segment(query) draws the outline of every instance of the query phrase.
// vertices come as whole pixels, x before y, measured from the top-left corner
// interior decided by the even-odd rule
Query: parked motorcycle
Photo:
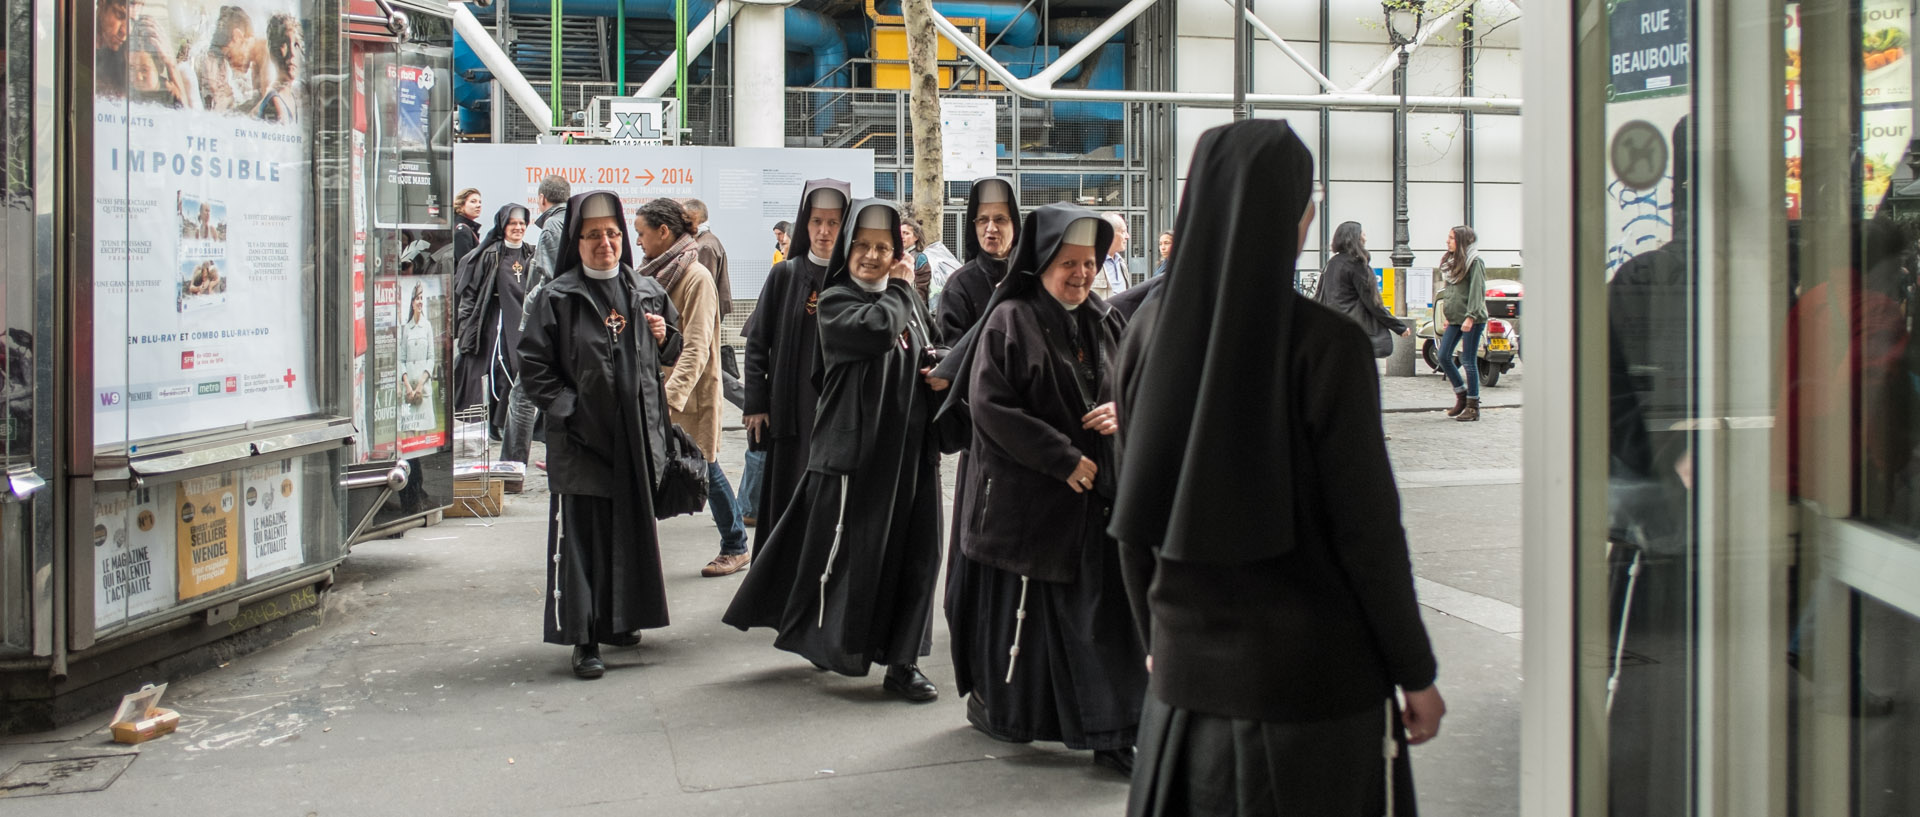
[[[1482,387],[1492,387],[1520,360],[1520,339],[1517,325],[1511,321],[1498,318],[1489,318],[1482,333],[1476,361]],[[1431,371],[1440,371],[1439,342],[1434,318],[1430,315],[1417,323],[1416,334],[1422,341],[1422,356]],[[1461,348],[1454,351],[1456,364],[1460,361]]]

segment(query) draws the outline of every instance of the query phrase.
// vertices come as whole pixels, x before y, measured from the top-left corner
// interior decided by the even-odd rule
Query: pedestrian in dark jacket
[[[538,185],[536,197],[540,210],[528,232],[534,236],[533,270],[526,288],[527,300],[531,300],[545,282],[553,277],[567,223],[567,212],[571,186],[562,176],[548,174]],[[508,462],[527,463],[530,447],[540,428],[539,413],[525,393],[524,387],[517,382],[509,391],[506,429],[502,436],[501,458]],[[520,329],[524,332],[527,314],[522,311]]]
[[[1197,145],[1176,223],[1182,244],[1162,293],[1142,306],[1120,352],[1121,468],[1112,533],[1121,543],[1128,594],[1151,657],[1151,688],[1142,717],[1129,815],[1413,815],[1412,771],[1404,746],[1434,737],[1444,711],[1433,653],[1419,611],[1396,488],[1381,430],[1377,376],[1367,341],[1350,319],[1295,294],[1291,271],[1314,215],[1312,155],[1282,120],[1250,120],[1207,131]]]
[[[819,403],[804,480],[793,502],[764,543],[723,621],[738,628],[767,627],[777,629],[776,647],[803,655],[820,668],[855,677],[865,676],[876,663],[887,667],[882,688],[909,701],[924,702],[937,698],[937,690],[917,667],[918,657],[929,654],[931,615],[940,561],[940,487],[937,452],[928,439],[935,394],[925,375],[938,348],[930,336],[931,319],[912,287],[912,273],[899,241],[899,208],[890,202],[868,199],[853,202],[829,262],[826,284],[818,299]]]
[[[668,616],[652,497],[666,463],[667,408],[660,370],[677,359],[682,344],[669,296],[655,280],[635,276],[626,221],[617,195],[606,190],[575,196],[559,260],[560,273],[528,301],[528,325],[519,346],[525,392],[550,422],[547,447],[552,495],[549,528],[545,642],[574,645],[572,668],[580,678],[598,678],[604,671],[597,645],[637,645],[637,630],[667,626]]]
[[[1376,358],[1385,358],[1393,352],[1393,336],[1408,334],[1407,326],[1384,306],[1366,247],[1366,237],[1359,222],[1347,221],[1336,227],[1330,248],[1331,256],[1318,281],[1315,300],[1353,319],[1368,336]]]
[[[1093,291],[1115,231],[1098,213],[1076,206],[1059,204],[1040,207],[1028,217],[1009,272],[976,332],[965,387],[974,433],[956,505],[968,509],[956,522],[954,543],[964,557],[951,560],[947,602],[955,674],[974,728],[1003,741],[1057,740],[1074,749],[1093,750],[1095,762],[1129,773],[1145,684],[1144,649],[1131,621],[1114,543],[1104,532],[1116,486],[1111,435],[1117,430],[1112,399],[1114,359],[1126,322]]]
[[[482,197],[476,188],[466,188],[457,194],[455,200],[454,254],[453,258],[456,265],[481,242],[481,225],[478,220],[482,211]]]

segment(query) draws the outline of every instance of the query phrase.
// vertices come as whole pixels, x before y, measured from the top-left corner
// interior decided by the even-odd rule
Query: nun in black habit
[[[456,324],[457,351],[455,409],[464,409],[485,403],[489,410],[489,426],[496,432],[505,428],[508,393],[518,377],[519,359],[517,348],[521,332],[521,318],[535,246],[523,240],[532,217],[527,207],[507,204],[495,213],[494,226],[485,239],[460,261],[456,285]]]
[[[850,184],[832,178],[806,182],[787,258],[772,267],[761,292],[753,318],[747,322],[743,412],[750,450],[765,452],[760,495],[755,498],[756,517],[753,564],[761,566],[760,551],[784,511],[794,500],[807,468],[819,392],[814,377],[817,348],[818,303],[851,196]]]
[[[1404,746],[1434,737],[1445,706],[1435,686],[1436,662],[1417,606],[1399,503],[1381,427],[1378,382],[1370,340],[1348,317],[1295,294],[1291,273],[1312,218],[1312,157],[1284,121],[1252,120],[1209,130],[1197,146],[1174,230],[1182,239],[1164,288],[1139,310],[1120,352],[1122,464],[1111,534],[1120,542],[1128,594],[1152,659],[1151,683],[1141,722],[1129,815],[1415,815],[1411,771]],[[1403,713],[1393,701],[1397,687],[1408,701]]]
[[[677,317],[666,292],[654,280],[634,275],[626,221],[617,195],[597,190],[572,198],[557,267],[560,272],[528,301],[528,323],[519,345],[524,392],[546,415],[552,517],[549,524],[545,642],[575,646],[572,669],[580,678],[598,678],[604,671],[597,645],[631,646],[638,643],[637,630],[667,626],[668,614],[652,497],[666,462],[667,407],[659,370],[679,357],[682,336],[673,327]]]
[[[996,293],[975,333],[967,377],[960,381],[973,426],[968,468],[955,505],[969,509],[955,527],[961,558],[951,561],[947,601],[955,675],[975,728],[1006,741],[1059,740],[1071,748],[1095,751],[1094,761],[1128,773],[1146,682],[1145,651],[1131,619],[1115,546],[1104,531],[1115,493],[1112,436],[1117,429],[1112,401],[1113,361],[1125,323],[1091,288],[1114,237],[1112,226],[1093,211],[1064,203],[1041,207],[1030,213],[1007,278]]]
[[[937,348],[930,337],[931,318],[913,288],[912,269],[900,247],[897,205],[869,198],[854,203],[818,303],[820,400],[806,475],[798,494],[766,541],[723,620],[738,628],[767,627],[777,629],[776,647],[803,655],[820,668],[855,677],[865,676],[875,662],[887,666],[884,689],[918,703],[935,699],[937,690],[916,667],[919,657],[930,653],[931,614],[940,561],[940,487],[937,450],[928,439],[935,394],[925,377]]]
[[[1001,176],[978,179],[971,185],[963,231],[964,264],[951,274],[941,294],[937,318],[942,339],[950,345],[957,343],[982,317],[995,289],[1005,278],[1019,233],[1020,218],[1018,201],[1011,181]]]

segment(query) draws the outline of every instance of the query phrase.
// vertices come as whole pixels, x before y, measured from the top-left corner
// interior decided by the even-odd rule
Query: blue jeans
[[[745,462],[740,490],[737,497],[742,515],[757,517],[758,503],[766,452],[749,450],[745,455]]]
[[[1480,396],[1477,361],[1481,335],[1484,330],[1484,321],[1475,321],[1472,330],[1463,332],[1459,323],[1450,323],[1444,331],[1439,350],[1441,369],[1456,393],[1462,393],[1468,398],[1477,400]],[[1460,356],[1466,363],[1463,383],[1461,367],[1454,362],[1455,349],[1461,345],[1464,339],[1464,348],[1460,348]]]
[[[721,535],[721,553],[725,555],[737,555],[747,552],[747,539],[741,513],[731,487],[723,470],[717,462],[708,462],[708,504],[717,528]]]

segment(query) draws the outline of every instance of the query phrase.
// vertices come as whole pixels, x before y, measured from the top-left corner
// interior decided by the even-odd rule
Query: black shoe
[[[920,703],[934,701],[938,696],[938,691],[934,684],[914,665],[904,665],[888,667],[883,683],[883,689],[913,702]]]
[[[1093,760],[1096,765],[1113,769],[1122,775],[1130,778],[1133,772],[1135,756],[1135,748],[1129,747],[1124,749],[1104,750],[1098,750],[1093,753]]]
[[[605,665],[600,656],[597,645],[587,644],[574,647],[572,658],[572,665],[573,673],[578,677],[584,679],[596,679],[602,677],[605,671]]]
[[[639,632],[614,635],[600,641],[602,645],[617,647],[632,647],[641,644],[641,636]]]

